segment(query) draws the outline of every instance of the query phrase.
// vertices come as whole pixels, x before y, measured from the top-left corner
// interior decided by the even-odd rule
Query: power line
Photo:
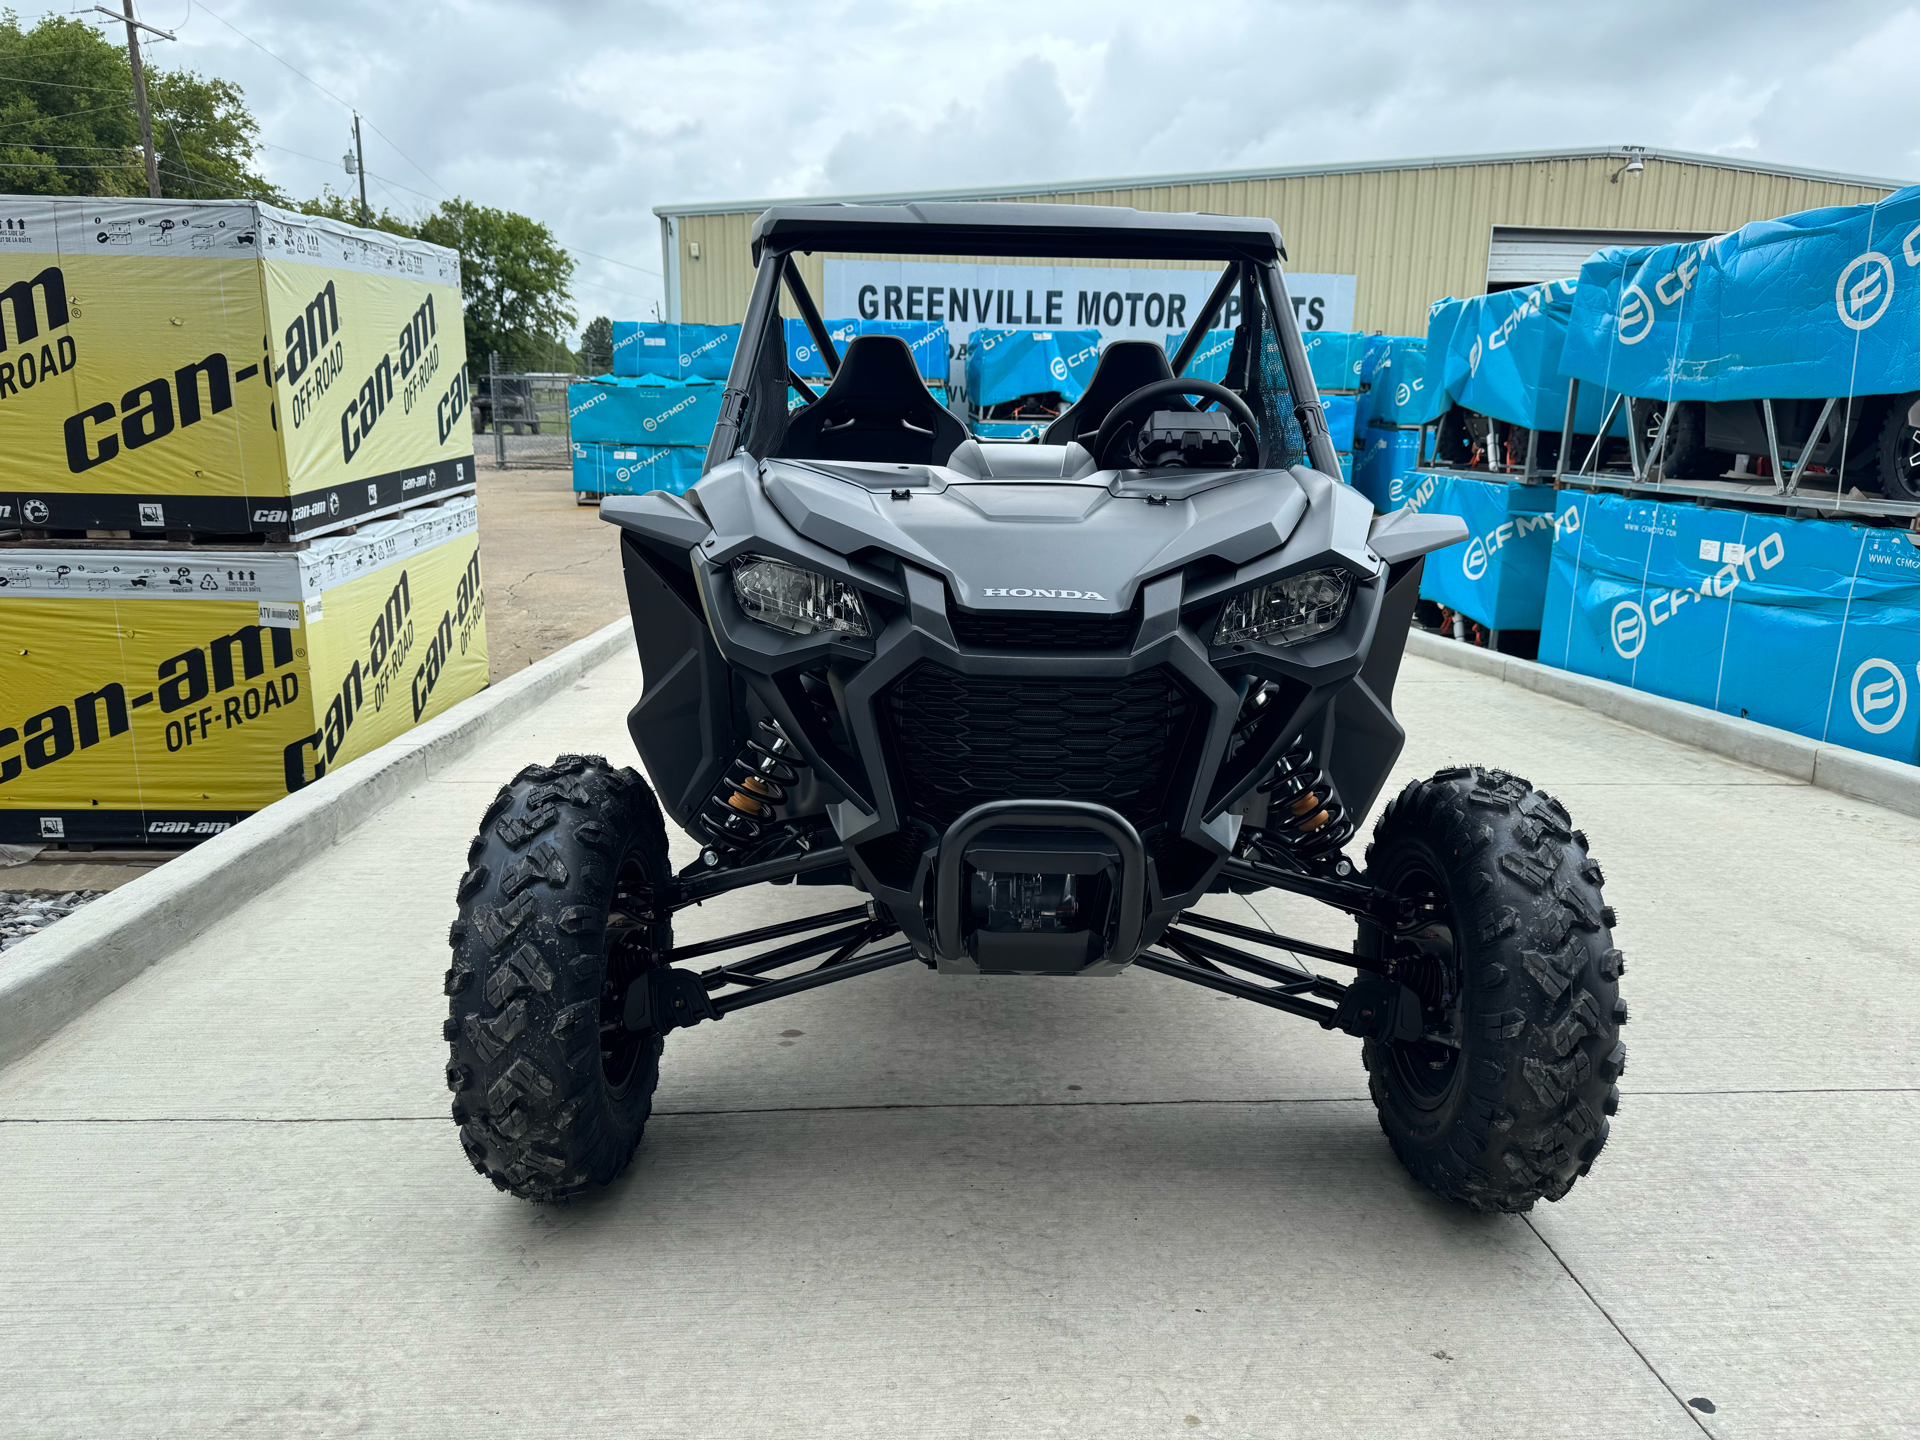
[[[251,44],[350,111],[354,108],[349,103],[255,39],[227,21],[210,7],[202,3],[199,7],[241,38]]]
[[[13,81],[23,84],[54,88],[122,93],[131,98],[131,90],[119,92],[117,86],[76,85],[64,82],[55,82],[17,75],[0,74],[0,80]]]
[[[653,301],[655,297],[622,290],[595,282],[578,280],[574,282],[582,286],[645,301]]]
[[[144,162],[132,162],[121,164],[91,164],[14,162],[0,159],[0,170],[25,169],[83,170],[88,171],[126,169],[144,170]]]
[[[263,44],[235,26],[203,1],[198,6],[222,25],[352,113],[355,109],[350,103]],[[370,118],[362,115],[364,122],[405,161],[439,191],[444,199],[456,198],[438,179],[410,156]],[[663,279],[659,271],[575,247],[565,247],[585,256]],[[429,200],[435,199],[431,195],[369,171],[367,176],[384,187],[390,185]],[[262,147],[279,150],[322,164],[333,163],[261,140]],[[652,298],[601,285],[594,288],[643,300]],[[585,286],[593,282],[580,281]]]
[[[338,161],[315,156],[270,142],[258,141],[260,146],[292,155],[332,168],[338,165]],[[414,189],[388,177],[382,176],[375,172],[368,171],[369,178],[381,183],[388,184],[428,200],[435,199],[431,195]]]
[[[662,278],[659,271],[644,266],[638,265],[604,256],[573,247],[580,254],[599,260],[651,275],[657,278]]]
[[[39,115],[29,119],[12,122],[0,128],[8,130],[28,125],[43,124],[50,124],[67,119],[85,115],[97,114],[116,109],[118,107],[105,106],[66,112],[56,115]]]

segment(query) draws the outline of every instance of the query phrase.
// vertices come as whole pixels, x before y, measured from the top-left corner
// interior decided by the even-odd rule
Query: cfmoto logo
[[[1064,359],[1057,355],[1050,364],[1050,372],[1055,379],[1064,380],[1067,376],[1067,367]]]
[[[1894,285],[1894,271],[1889,257],[1869,250],[1848,263],[1837,280],[1834,303],[1843,324],[1857,331],[1866,329],[1878,321],[1891,301]]]
[[[1617,339],[1621,345],[1633,345],[1644,339],[1652,328],[1654,317],[1653,308],[1646,295],[1637,284],[1629,284],[1623,292],[1617,319]]]
[[[1462,570],[1465,577],[1470,580],[1478,580],[1485,574],[1488,562],[1487,550],[1483,541],[1478,537],[1474,537],[1469,542],[1463,557]]]
[[[1639,603],[1634,601],[1621,601],[1615,607],[1610,618],[1610,630],[1612,642],[1617,652],[1622,658],[1631,660],[1639,654],[1645,643],[1647,632],[1645,615]]]
[[[1907,700],[1907,687],[1901,670],[1886,659],[1870,658],[1858,666],[1850,682],[1850,704],[1855,721],[1870,734],[1883,734],[1894,728],[1904,716]]]

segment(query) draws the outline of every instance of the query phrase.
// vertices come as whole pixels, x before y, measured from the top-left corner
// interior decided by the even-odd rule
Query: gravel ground
[[[93,890],[70,891],[62,894],[33,893],[0,890],[0,952],[7,950],[106,892]]]
[[[485,578],[490,679],[496,682],[626,614],[628,606],[621,571],[618,528],[600,520],[597,508],[576,505],[570,470],[493,469],[491,447],[482,454],[478,472],[481,559]],[[547,439],[509,436],[509,441]],[[475,437],[484,446],[491,437]]]

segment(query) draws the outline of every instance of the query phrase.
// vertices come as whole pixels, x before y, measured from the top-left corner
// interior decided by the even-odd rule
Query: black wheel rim
[[[642,856],[628,851],[618,866],[604,932],[604,965],[599,1024],[599,1044],[603,1078],[610,1093],[622,1097],[635,1082],[654,1042],[653,1033],[633,1030],[626,1025],[627,1000],[632,987],[659,962],[653,940],[655,931],[654,880]]]
[[[1464,1013],[1459,930],[1445,886],[1435,868],[1421,860],[1409,860],[1396,872],[1390,890],[1403,904],[1403,922],[1396,932],[1388,953],[1395,958],[1395,976],[1421,997],[1428,1033],[1445,1038],[1386,1043],[1389,1065],[1397,1087],[1407,1102],[1421,1110],[1441,1110],[1453,1100],[1465,1071],[1461,1063]]]

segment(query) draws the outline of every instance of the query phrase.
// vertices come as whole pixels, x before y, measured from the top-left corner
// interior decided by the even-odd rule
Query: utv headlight
[[[1212,644],[1223,645],[1259,641],[1288,646],[1332,630],[1342,621],[1351,600],[1352,579],[1344,569],[1326,569],[1294,576],[1243,592],[1230,600],[1224,609]]]
[[[846,583],[789,563],[762,556],[744,556],[733,563],[733,588],[742,610],[751,618],[796,635],[810,635],[825,631],[864,637],[872,633],[858,590]]]

